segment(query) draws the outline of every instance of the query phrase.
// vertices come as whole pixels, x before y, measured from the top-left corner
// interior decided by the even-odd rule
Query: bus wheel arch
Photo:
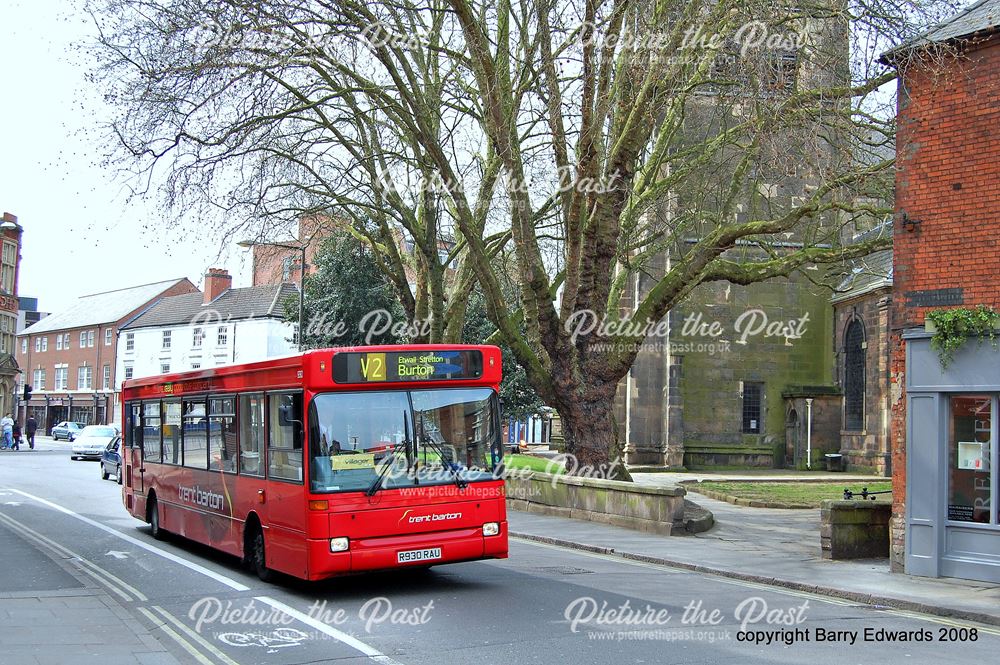
[[[264,530],[256,513],[251,512],[246,519],[243,538],[244,546],[244,560],[263,582],[271,582],[274,577],[274,572],[266,564],[266,543],[264,535]]]

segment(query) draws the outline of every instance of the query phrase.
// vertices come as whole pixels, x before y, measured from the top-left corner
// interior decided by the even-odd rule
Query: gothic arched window
[[[864,426],[865,361],[864,332],[862,324],[857,320],[853,320],[848,326],[845,337],[845,370],[844,374],[845,410],[845,430],[862,430]]]

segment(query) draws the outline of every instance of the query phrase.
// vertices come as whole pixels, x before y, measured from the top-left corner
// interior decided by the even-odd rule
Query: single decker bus
[[[123,384],[123,502],[131,515],[148,523],[156,539],[170,532],[242,558],[266,582],[277,572],[313,581],[353,572],[508,557],[508,544],[498,394],[501,377],[501,351],[495,346],[411,345],[313,350],[270,360],[128,380]]]

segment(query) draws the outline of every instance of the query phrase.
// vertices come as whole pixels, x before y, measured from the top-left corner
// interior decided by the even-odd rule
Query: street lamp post
[[[238,246],[249,249],[259,245],[284,248],[299,251],[301,255],[300,262],[299,296],[298,319],[298,345],[300,352],[303,346],[304,324],[304,282],[306,266],[306,253],[307,243],[297,245],[269,242],[260,242],[247,240],[237,242]]]

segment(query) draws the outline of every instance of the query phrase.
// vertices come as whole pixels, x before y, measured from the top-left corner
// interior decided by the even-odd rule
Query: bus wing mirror
[[[298,420],[294,418],[294,413],[292,407],[289,405],[280,405],[278,409],[278,415],[279,425],[284,426],[290,426],[293,424],[298,423]]]

